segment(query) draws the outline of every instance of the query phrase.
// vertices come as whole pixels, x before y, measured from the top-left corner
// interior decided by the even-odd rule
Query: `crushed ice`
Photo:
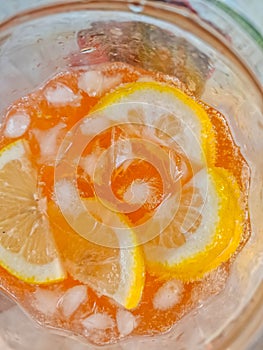
[[[147,200],[150,191],[149,186],[147,183],[142,180],[136,180],[131,183],[128,187],[124,194],[123,198],[127,203],[136,204],[144,204]]]
[[[118,330],[119,330],[120,335],[125,336],[129,335],[134,329],[137,325],[137,321],[135,316],[130,312],[126,310],[118,310],[116,317]]]
[[[30,118],[27,114],[23,113],[17,113],[11,116],[10,116],[8,120],[7,121],[4,133],[6,137],[15,138],[22,136],[27,130],[29,126],[30,122]]]
[[[122,80],[122,78],[119,74],[113,77],[106,77],[102,72],[98,71],[90,71],[83,73],[79,78],[78,83],[78,87],[82,90],[86,92],[89,96],[94,97],[98,97],[100,96],[107,91],[116,86],[120,84]]]
[[[74,287],[67,290],[64,295],[60,298],[59,303],[59,305],[63,313],[66,317],[70,317],[78,308],[87,298],[87,287],[83,285],[79,285]]]
[[[74,93],[70,88],[65,85],[61,83],[57,83],[55,87],[47,87],[44,93],[46,98],[49,103],[54,105],[57,106],[69,104],[74,104],[79,103],[79,102],[81,98],[80,96],[74,94]]]
[[[64,129],[66,125],[63,123],[59,123],[52,128],[46,131],[46,130],[33,129],[32,131],[36,138],[38,142],[40,147],[41,157],[41,161],[45,161],[46,162],[50,161],[54,161],[58,150],[59,144],[58,140],[61,130]]]
[[[85,211],[85,209],[82,205],[81,198],[80,200],[79,194],[74,184],[70,181],[66,179],[58,180],[55,184],[55,200],[59,205],[64,214],[68,214],[73,216],[77,216],[84,211]]]
[[[110,127],[110,121],[106,118],[102,116],[98,115],[97,114],[95,118],[86,118],[83,122],[80,127],[80,129],[83,135],[96,135],[104,131],[108,128]]]
[[[129,139],[121,139],[116,142],[115,142],[113,138],[112,143],[112,153],[111,151],[112,160],[115,166],[115,168],[117,168],[126,161],[131,161],[135,156],[133,152],[133,149],[132,144]]]
[[[182,297],[183,287],[183,283],[177,280],[171,280],[167,282],[162,286],[161,286],[154,296],[153,301],[153,305],[155,309],[162,310],[166,310],[172,307],[178,303],[179,303]]]
[[[111,328],[113,328],[115,324],[113,320],[108,314],[104,313],[97,313],[88,317],[82,321],[83,326],[88,330],[95,330],[93,329],[101,330],[105,330]]]
[[[39,311],[47,316],[53,315],[56,312],[58,303],[60,296],[57,292],[53,291],[45,290],[46,289],[37,288],[34,294],[34,304],[38,311]]]
[[[96,154],[92,154],[81,158],[79,165],[80,165],[87,174],[91,177],[92,177],[95,171],[97,163],[98,163],[98,157]]]

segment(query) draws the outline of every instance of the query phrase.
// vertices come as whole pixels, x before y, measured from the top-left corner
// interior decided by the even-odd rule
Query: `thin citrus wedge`
[[[3,148],[0,152],[0,261],[0,265],[6,269],[13,275],[21,280],[32,283],[49,283],[64,279],[65,275],[54,241],[46,212],[46,199],[39,196],[37,185],[37,174],[30,161],[31,156],[27,142],[23,140],[19,140]]]
[[[123,123],[130,126],[135,135],[145,138],[149,138],[154,141],[158,140],[164,145],[171,147],[175,142],[179,148],[193,164],[202,165],[207,163],[212,166],[215,160],[215,138],[212,124],[208,115],[204,108],[192,98],[177,88],[166,84],[155,82],[136,82],[123,85],[101,99],[91,112],[99,112],[102,120],[107,120],[109,126]]]
[[[240,243],[243,231],[244,213],[239,203],[240,191],[235,179],[228,171],[222,168],[211,168],[207,171],[204,169],[197,173],[193,179],[183,187],[181,199],[175,197],[168,199],[171,201],[166,205],[171,209],[176,206],[178,209],[170,223],[164,229],[158,237],[144,245],[144,249],[148,268],[151,273],[165,277],[174,277],[186,281],[192,281],[200,278],[207,272],[217,267],[223,262],[227,261],[236,250]],[[189,191],[197,191],[198,195],[192,196],[191,200],[187,199]],[[163,216],[160,220],[165,221],[167,217]],[[166,210],[166,216],[170,212]],[[184,216],[184,222],[180,221]]]
[[[49,209],[49,214],[55,226],[55,239],[64,259],[66,268],[70,275],[74,278],[88,285],[101,295],[105,295],[112,298],[127,309],[131,309],[136,307],[140,301],[144,286],[144,260],[142,250],[138,245],[136,237],[131,228],[126,225],[124,220],[121,220],[121,216],[113,212],[108,216],[109,210],[103,210],[103,206],[95,199],[89,199],[84,201],[86,207],[90,213],[81,212],[77,215],[73,225],[74,229],[68,224],[58,207],[51,203]],[[91,220],[90,215],[95,223],[91,225]],[[82,232],[78,234],[75,229]],[[85,236],[85,230],[88,232]]]

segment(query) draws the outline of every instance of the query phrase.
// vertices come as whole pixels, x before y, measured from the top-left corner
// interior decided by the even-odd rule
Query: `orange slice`
[[[21,280],[32,283],[48,283],[58,281],[64,279],[65,275],[54,241],[48,218],[46,214],[46,199],[41,197],[37,188],[37,174],[29,159],[31,155],[27,143],[23,140],[19,140],[3,148],[0,152],[0,261],[0,265],[6,269],[13,275]]]
[[[123,85],[101,99],[91,112],[100,115],[101,121],[106,119],[109,126],[115,125],[128,124],[135,134],[143,138],[149,138],[154,141],[161,140],[163,144],[169,147],[176,143],[179,148],[193,164],[203,165],[207,163],[213,165],[215,158],[215,139],[212,124],[208,115],[204,108],[193,99],[177,88],[164,84],[156,82],[136,82]],[[142,129],[149,128],[142,133]]]
[[[50,204],[49,210],[49,214],[54,226],[55,234],[55,239],[63,257],[67,271],[76,279],[88,285],[100,294],[108,296],[116,301],[127,309],[131,309],[137,306],[140,300],[144,286],[144,260],[142,250],[138,245],[136,237],[132,230],[119,215],[113,212],[107,213],[96,199],[87,199],[84,203],[89,212],[79,212],[72,223],[74,229],[67,223],[60,210],[54,204]],[[76,233],[80,230],[80,234]]]
[[[101,99],[89,115],[81,124],[79,128],[81,134],[77,141],[83,138],[87,145],[80,163],[86,174],[89,182],[94,184],[96,193],[102,200],[106,200],[127,216],[133,224],[144,222],[161,201],[175,189],[179,180],[184,183],[189,180],[192,174],[208,164],[213,166],[215,159],[215,141],[213,127],[209,117],[204,108],[194,100],[178,89],[169,85],[156,82],[136,82],[123,85]],[[122,205],[124,201],[128,206]]]
[[[159,275],[163,277],[174,277],[186,281],[192,281],[200,278],[207,272],[217,267],[223,262],[227,261],[236,250],[240,243],[243,231],[244,213],[240,205],[239,200],[241,193],[234,177],[226,170],[222,168],[211,168],[207,171],[202,169],[183,189],[181,203],[178,204],[179,198],[174,197],[170,199],[170,208],[177,207],[179,208],[170,224],[153,240],[147,243],[144,247],[145,254],[148,268],[151,273]],[[198,199],[193,197],[191,201],[185,200],[186,193],[193,190],[199,192]],[[184,225],[188,220],[187,227],[184,228],[177,218],[184,217]],[[162,222],[168,219],[163,215]],[[188,207],[189,212],[182,213]],[[193,208],[196,214],[193,217]]]

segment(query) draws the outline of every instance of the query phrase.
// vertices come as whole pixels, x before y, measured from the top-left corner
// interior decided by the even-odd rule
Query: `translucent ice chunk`
[[[96,154],[92,154],[81,158],[80,165],[87,174],[91,177],[92,177],[96,168],[96,166],[98,162],[98,157]]]
[[[117,321],[117,325],[120,335],[125,336],[131,333],[137,325],[137,321],[134,315],[130,312],[126,310],[119,310],[117,313],[116,317]]]
[[[96,313],[86,318],[82,323],[84,327],[88,330],[99,329],[99,330],[103,330],[114,327],[114,322],[112,318],[107,314],[101,313]]]
[[[4,133],[6,137],[14,138],[22,136],[27,130],[29,126],[30,122],[30,117],[25,113],[17,113],[13,115],[7,120],[7,122],[6,127]]]
[[[53,315],[56,312],[59,299],[60,295],[56,292],[43,289],[39,288],[35,291],[34,296],[34,304],[38,311],[39,311],[47,316]]]
[[[45,91],[44,93],[46,98],[49,103],[57,106],[62,105],[71,104],[75,104],[79,102],[81,98],[81,96],[75,95],[73,91],[70,88],[63,84],[59,83],[57,83],[55,87],[48,87]]]
[[[129,139],[121,139],[116,142],[115,141],[115,140],[112,141],[113,145],[111,155],[112,161],[116,168],[118,167],[126,161],[131,160],[136,157],[135,156],[133,152],[132,143]],[[114,130],[113,132],[113,139],[114,137]]]
[[[147,183],[143,181],[139,180],[135,181],[133,181],[129,187],[128,185],[128,187],[124,194],[123,198],[127,203],[136,204],[142,204],[146,201],[149,194],[149,187]]]
[[[86,299],[87,297],[87,290],[86,286],[82,285],[80,285],[69,289],[61,298],[59,302],[60,307],[63,313],[66,317],[70,317]]]
[[[33,133],[35,136],[39,144],[41,153],[41,161],[54,161],[57,153],[58,147],[58,138],[60,133],[63,128],[65,128],[65,124],[64,123],[60,123],[55,126],[47,131],[45,131],[37,129],[33,129]]]
[[[94,97],[98,97],[102,95],[103,93],[120,84],[122,80],[121,76],[117,75],[113,77],[106,77],[102,72],[98,71],[90,71],[83,73],[80,77],[78,83],[78,87],[82,90],[86,92],[89,96]]]
[[[81,124],[80,128],[83,135],[96,135],[110,127],[110,121],[103,117],[104,116],[98,116],[100,117],[92,118],[86,118],[82,124]]]
[[[78,215],[83,212],[84,209],[79,198],[79,195],[76,188],[73,183],[72,184],[69,180],[63,179],[55,183],[55,194],[56,196],[55,201],[60,204],[59,205],[62,211],[67,214],[72,215],[73,217]]]
[[[183,286],[181,282],[177,280],[171,280],[167,282],[163,285],[163,286],[159,288],[153,299],[153,305],[155,309],[162,310],[166,310],[172,307],[180,301],[182,296]]]

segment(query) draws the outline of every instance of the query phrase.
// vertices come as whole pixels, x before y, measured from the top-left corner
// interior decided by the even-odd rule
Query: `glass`
[[[262,93],[263,71],[263,38],[251,25],[230,8],[218,1],[120,1],[79,1],[49,6],[25,12],[10,19],[0,25],[0,113],[15,100],[36,88],[48,78],[69,65],[91,62],[95,63],[93,54],[97,43],[103,43],[102,47],[109,60],[115,61],[119,60],[149,69],[177,76],[186,83],[188,87],[204,101],[221,111],[227,118],[235,140],[249,164],[252,172],[249,201],[252,229],[251,238],[234,262],[226,288],[218,295],[200,302],[200,306],[187,315],[167,334],[153,338],[140,338],[122,342],[115,345],[107,346],[108,349],[143,349],[146,345],[156,350],[162,347],[182,349],[255,349],[255,343],[262,333],[263,305],[262,260],[263,244],[262,238],[263,228],[262,217],[263,199],[263,104]],[[58,349],[93,349],[92,345],[79,343],[78,339],[65,337],[54,330],[49,331],[34,324],[20,308],[3,295],[1,299],[0,330],[1,336],[0,347],[17,350],[30,348],[34,344],[34,350],[48,349],[48,346]],[[135,36],[130,37],[131,30],[127,30],[117,41],[118,33],[114,32],[114,24],[107,30],[110,18],[118,22],[141,22],[140,27],[133,27]],[[155,48],[168,47],[171,65],[161,64],[166,55],[156,60]],[[134,59],[134,55],[139,49],[144,51],[139,61]],[[167,43],[167,31],[172,33]],[[145,32],[149,35],[145,41]],[[92,34],[87,29],[92,27]],[[101,28],[105,30],[101,36]]]

